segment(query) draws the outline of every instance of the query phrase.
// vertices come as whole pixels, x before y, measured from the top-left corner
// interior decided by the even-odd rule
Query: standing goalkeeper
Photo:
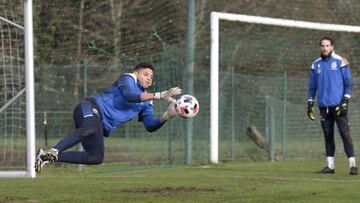
[[[315,120],[315,114],[313,108],[315,96],[317,91],[318,98],[317,99],[320,112],[321,122],[325,140],[325,145],[327,160],[327,166],[322,169],[318,173],[332,174],[335,173],[334,160],[335,149],[334,132],[334,123],[336,122],[341,137],[343,142],[344,149],[349,161],[350,175],[358,175],[358,170],[356,166],[353,145],[350,133],[348,118],[347,114],[349,102],[352,91],[352,79],[349,66],[347,60],[336,54],[334,51],[333,39],[329,37],[324,37],[320,40],[321,52],[321,57],[313,62],[310,75],[308,95],[308,116],[311,120]]]
[[[147,63],[141,63],[136,65],[133,73],[128,73],[123,75],[104,92],[90,97],[81,102],[75,109],[73,114],[76,128],[56,144],[52,149],[45,151],[42,148],[37,151],[35,166],[35,170],[39,173],[46,164],[57,161],[78,164],[99,164],[103,162],[105,148],[103,139],[111,134],[114,129],[137,117],[142,121],[147,131],[152,132],[157,130],[167,121],[176,115],[174,104],[176,100],[171,97],[181,93],[181,89],[177,87],[172,88],[166,91],[154,93],[147,93],[146,89],[152,86],[153,78],[153,73],[154,69],[152,65]],[[169,104],[168,108],[160,118],[153,118],[153,111],[152,100],[166,100]],[[81,142],[84,152],[74,151],[64,151]]]

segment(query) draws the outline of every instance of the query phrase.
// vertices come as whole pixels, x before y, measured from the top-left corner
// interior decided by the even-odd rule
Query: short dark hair
[[[324,36],[326,37],[322,37],[319,42],[320,47],[321,46],[321,42],[324,40],[326,40],[330,41],[330,42],[333,47],[334,42],[333,38],[332,38],[328,36]]]
[[[154,70],[153,66],[149,63],[143,62],[144,63],[140,63],[136,65],[134,69],[135,71],[139,69],[143,69],[148,68],[152,70],[153,72]]]

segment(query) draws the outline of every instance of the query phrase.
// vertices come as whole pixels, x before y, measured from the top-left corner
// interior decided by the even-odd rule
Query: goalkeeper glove
[[[166,111],[163,113],[162,118],[163,121],[167,121],[177,116],[177,113],[175,107],[175,103],[170,102],[170,103]]]
[[[315,116],[314,107],[313,109],[314,102],[312,101],[308,101],[307,108],[307,113],[308,117],[312,120],[315,120]]]
[[[175,103],[177,101],[171,97],[177,95],[181,94],[181,90],[182,91],[179,87],[175,87],[170,89],[169,90],[160,92],[156,92],[154,95],[154,99],[160,99],[165,100],[169,102]]]
[[[337,106],[335,108],[336,114],[339,116],[344,116],[348,113],[347,112],[349,102],[349,98],[348,97],[344,97],[342,103],[341,103]]]

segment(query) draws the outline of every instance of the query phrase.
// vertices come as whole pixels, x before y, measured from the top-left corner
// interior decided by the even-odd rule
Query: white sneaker
[[[58,155],[57,157],[58,152],[56,149],[52,149],[45,151],[44,150],[40,148],[37,152],[36,154],[35,167],[35,171],[38,173],[40,173],[43,167],[48,164],[52,162],[53,162],[57,161],[58,157]]]
[[[52,149],[45,151],[44,152],[44,153],[39,156],[42,158],[42,160],[52,162],[54,162],[58,160],[58,150],[53,148]]]
[[[42,158],[42,157],[45,153],[43,149],[39,149],[36,154],[35,166],[33,167],[35,167],[35,171],[38,173],[40,173],[40,172],[45,165],[49,163],[49,161],[44,161]]]

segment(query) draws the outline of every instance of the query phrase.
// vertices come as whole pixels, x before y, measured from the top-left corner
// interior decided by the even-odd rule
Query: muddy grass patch
[[[213,188],[207,188],[187,187],[183,186],[181,187],[166,187],[146,188],[142,188],[126,189],[120,190],[120,192],[129,193],[135,193],[150,194],[169,195],[181,193],[187,193],[206,192],[214,192],[217,190]]]

